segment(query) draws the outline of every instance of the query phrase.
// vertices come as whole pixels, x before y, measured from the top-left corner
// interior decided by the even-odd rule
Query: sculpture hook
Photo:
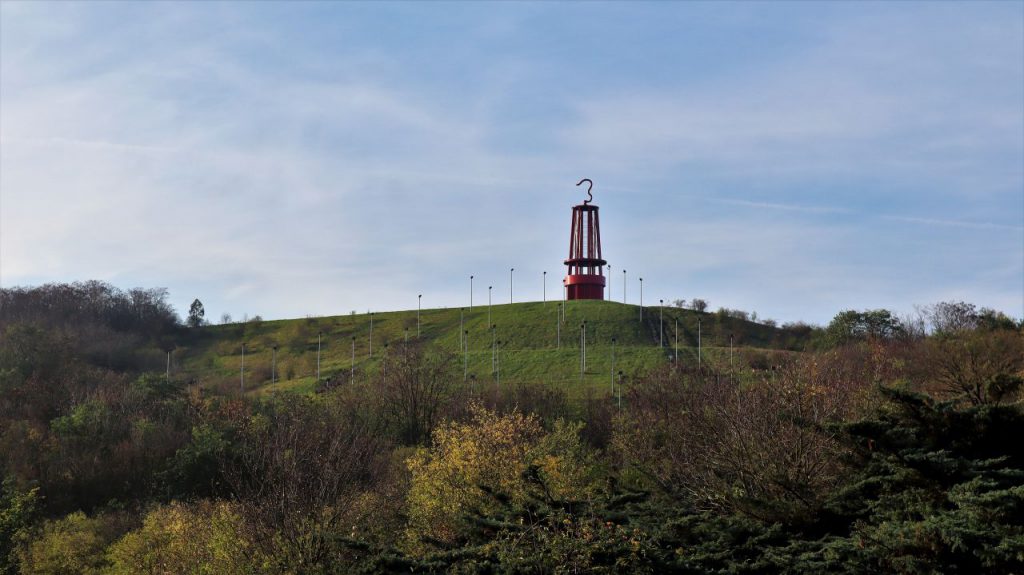
[[[593,199],[591,191],[593,186],[593,182],[588,178],[583,178],[575,185],[580,186],[585,182],[589,183],[587,192],[588,194],[588,199],[583,202],[584,205],[586,205],[593,201]]]

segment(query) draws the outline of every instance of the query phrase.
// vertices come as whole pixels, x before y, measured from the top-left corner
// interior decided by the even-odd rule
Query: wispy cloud
[[[984,229],[997,230],[1024,231],[1024,226],[1018,225],[1008,225],[990,222],[980,222],[912,217],[888,215],[879,216],[888,220],[898,221],[925,225],[953,227],[986,230]]]
[[[0,281],[3,285],[94,277],[125,283],[169,286],[180,310],[199,295],[210,309],[277,317],[411,306],[417,293],[434,305],[462,304],[470,273],[487,285],[505,285],[510,266],[523,274],[523,297],[540,297],[540,272],[559,275],[577,179],[594,178],[608,257],[673,297],[705,296],[718,306],[745,307],[783,319],[825,320],[841,307],[887,306],[907,309],[940,293],[959,293],[1019,315],[1024,272],[1020,271],[1024,137],[1022,26],[999,7],[805,7],[807,18],[770,6],[721,6],[708,12],[689,5],[602,5],[586,12],[570,5],[506,5],[487,11],[468,4],[443,15],[409,6],[300,5],[282,19],[277,5],[89,4],[2,3],[0,46]],[[962,277],[944,273],[942,253],[957,253],[965,269]],[[686,33],[647,33],[684,26]]]

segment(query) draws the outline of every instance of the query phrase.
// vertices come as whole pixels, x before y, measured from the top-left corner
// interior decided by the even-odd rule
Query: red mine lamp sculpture
[[[578,300],[582,299],[603,300],[606,281],[602,271],[607,262],[602,258],[598,206],[590,204],[593,198],[591,193],[593,182],[588,179],[583,179],[576,186],[588,183],[588,199],[572,208],[572,220],[569,249],[569,258],[563,262],[569,269],[564,281],[567,300]]]

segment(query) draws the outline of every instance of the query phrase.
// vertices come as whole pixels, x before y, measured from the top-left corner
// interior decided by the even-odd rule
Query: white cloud
[[[1023,312],[1008,294],[1021,288],[1020,266],[1000,263],[1021,254],[1020,226],[1006,206],[1007,189],[1018,193],[1024,174],[1020,159],[1005,159],[1024,150],[1020,87],[1021,63],[1000,56],[1021,39],[1018,23],[998,23],[957,31],[958,44],[942,48],[943,34],[876,19],[830,20],[813,48],[783,55],[768,66],[689,83],[626,85],[612,80],[576,93],[535,84],[538,70],[557,77],[559,63],[513,54],[492,63],[487,54],[457,55],[475,63],[473,80],[443,96],[402,75],[415,60],[396,46],[369,44],[337,54],[292,49],[288,37],[226,4],[209,13],[185,5],[129,6],[130,16],[104,35],[110,13],[92,8],[59,10],[4,3],[0,79],[0,259],[3,284],[93,278],[170,287],[180,311],[199,295],[212,313],[260,313],[269,318],[412,306],[418,292],[432,305],[460,305],[469,273],[505,291],[509,266],[523,273],[523,295],[539,291],[539,273],[547,268],[554,288],[565,248],[569,206],[582,196],[573,185],[581,176],[594,178],[609,261],[644,273],[670,297],[707,297],[715,306],[748,307],[781,319],[825,319],[841,307],[924,304],[934,292],[919,287],[945,280],[930,249],[953,249],[974,270],[1001,269],[989,282],[950,278],[947,289],[1006,303],[1009,313]],[[492,18],[476,33],[506,39],[524,34],[529,18]],[[523,95],[551,99],[550,109],[515,108]],[[847,188],[867,182],[866,201]],[[946,77],[967,69],[971,83]],[[537,119],[567,109],[549,123]],[[864,242],[865,228],[880,237]],[[970,253],[987,243],[989,254]]]

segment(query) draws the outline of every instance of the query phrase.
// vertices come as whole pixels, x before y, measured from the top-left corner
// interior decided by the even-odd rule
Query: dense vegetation
[[[241,393],[233,386],[200,386],[186,369],[166,372],[167,351],[211,349],[211,332],[251,327],[180,325],[161,290],[121,290],[97,283],[0,291],[0,573],[160,573],[511,572],[786,573],[1018,573],[1024,570],[1024,413],[1020,399],[1024,362],[1024,326],[1000,313],[957,302],[925,308],[915,322],[881,310],[843,311],[824,329],[809,328],[800,353],[713,355],[705,362],[661,360],[623,375],[615,389],[593,386],[571,393],[562,384],[464,379],[465,361],[443,337],[392,343],[376,361],[309,393]]]

